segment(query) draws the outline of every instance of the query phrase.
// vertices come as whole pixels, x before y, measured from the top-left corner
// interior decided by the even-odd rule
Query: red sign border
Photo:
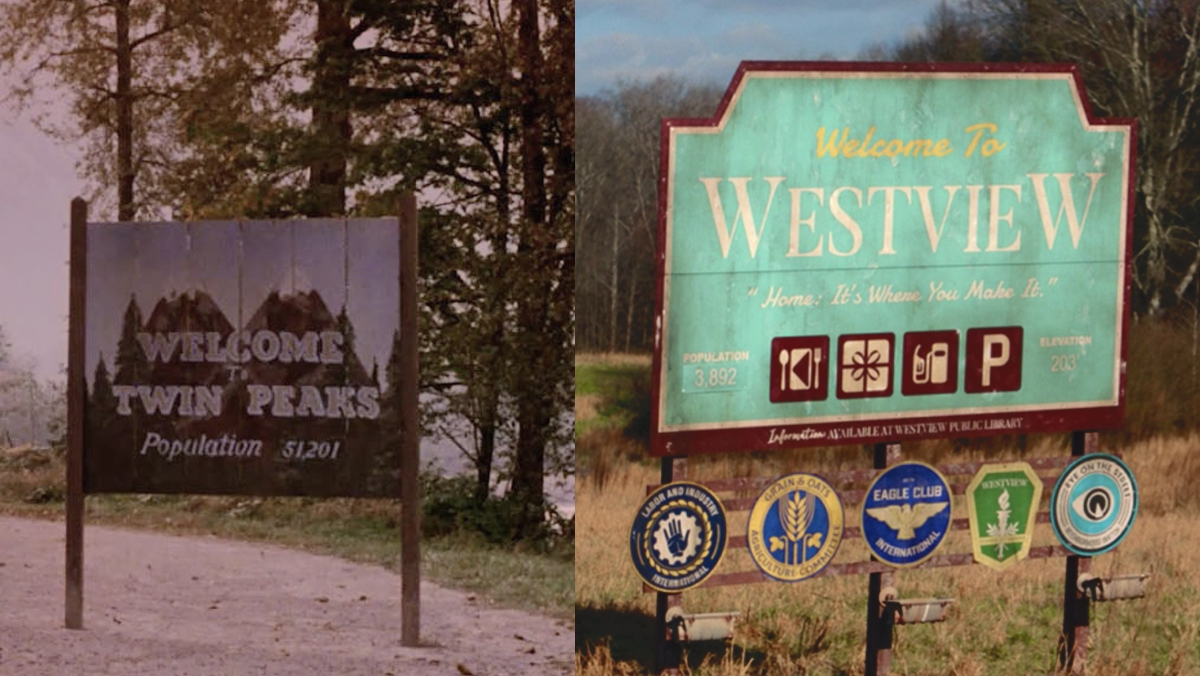
[[[1132,290],[1133,235],[1138,127],[1136,118],[1104,118],[1094,116],[1079,67],[1074,64],[1009,64],[782,61],[741,61],[713,116],[706,118],[663,118],[660,129],[659,218],[657,233],[655,309],[656,332],[652,363],[652,386],[650,455],[654,457],[768,450],[851,444],[856,445],[933,438],[959,438],[1031,433],[1122,428],[1124,422],[1129,320],[1129,297]],[[903,416],[811,424],[797,418],[795,423],[669,432],[660,432],[661,414],[663,330],[665,323],[664,301],[667,189],[671,130],[675,127],[718,127],[743,80],[753,72],[910,73],[1054,73],[1071,75],[1089,124],[1129,126],[1130,139],[1129,176],[1126,195],[1125,280],[1122,304],[1119,386],[1116,406],[1065,409],[1049,407],[1040,410],[926,417]],[[946,431],[935,432],[941,424]]]

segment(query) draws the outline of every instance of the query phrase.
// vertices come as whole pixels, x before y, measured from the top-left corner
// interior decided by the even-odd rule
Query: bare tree
[[[584,276],[577,291],[581,309],[581,345],[586,349],[637,351],[651,348],[654,301],[654,257],[658,218],[658,188],[661,120],[668,117],[707,117],[714,113],[721,91],[715,87],[694,85],[678,78],[662,77],[646,82],[621,84],[614,92],[576,100],[576,115],[581,127],[581,163],[576,171],[583,184],[582,207],[576,220],[577,237],[582,241],[577,257]]]
[[[1195,183],[1198,157],[1193,143],[1200,110],[1197,99],[1200,86],[1200,15],[1195,2],[1115,0],[1073,0],[1069,3],[1053,3],[1053,19],[1058,33],[1068,36],[1054,51],[1055,55],[1080,64],[1091,92],[1109,114],[1139,119],[1138,190],[1146,214],[1133,279],[1147,298],[1148,310],[1153,315],[1163,310],[1164,295],[1173,293],[1176,302],[1191,283],[1200,264],[1200,232],[1183,223],[1183,210],[1196,205]],[[1171,265],[1181,252],[1191,252],[1190,260],[1181,273]]]
[[[923,30],[883,54],[896,60],[1041,62],[1074,63],[1080,67],[1095,114],[1138,119],[1134,281],[1145,311],[1154,316],[1184,300],[1184,294],[1200,274],[1200,228],[1193,225],[1200,201],[1193,187],[1200,174],[1200,10],[1196,0],[971,0],[955,7],[943,2],[929,17]]]

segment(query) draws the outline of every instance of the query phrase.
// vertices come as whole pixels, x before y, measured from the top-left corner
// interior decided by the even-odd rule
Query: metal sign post
[[[1072,675],[1085,673],[1090,619],[1090,602],[1088,596],[1079,588],[1080,576],[1090,574],[1090,558],[1071,553],[1066,559],[1063,610],[1063,627],[1059,650],[1059,665],[1062,670]],[[1071,440],[1071,457],[1078,457],[1099,451],[1098,434],[1094,432],[1073,432]]]
[[[881,572],[870,572],[868,581],[866,654],[865,671],[866,676],[886,676],[890,670],[893,635],[893,623],[885,610],[883,595],[885,589],[894,588],[894,573],[889,569]],[[876,444],[872,446],[873,468],[877,470],[885,469],[899,460],[901,448],[899,444]]]
[[[678,642],[668,638],[670,631],[667,618],[669,612],[682,609],[682,595],[678,593],[669,593],[658,591],[656,595],[656,612],[654,645],[655,665],[656,672],[666,676],[677,676],[682,657],[681,648]],[[687,479],[687,457],[677,457],[675,458],[663,458],[661,462],[660,481],[664,484]]]

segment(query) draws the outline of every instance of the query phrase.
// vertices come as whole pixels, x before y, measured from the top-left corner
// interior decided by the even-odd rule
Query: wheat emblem
[[[785,563],[795,565],[806,561],[806,549],[811,546],[820,547],[822,533],[806,533],[813,520],[815,496],[801,490],[783,495],[777,503],[779,519],[785,538],[770,537],[770,551],[784,550]]]

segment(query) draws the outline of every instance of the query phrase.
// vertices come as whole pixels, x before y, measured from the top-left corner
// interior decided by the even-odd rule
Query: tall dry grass
[[[590,422],[598,416],[600,406],[602,402],[602,396],[595,394],[585,394],[575,398],[575,415],[577,424]]]
[[[1141,511],[1129,536],[1116,550],[1094,559],[1093,571],[1103,576],[1146,571],[1152,575],[1147,599],[1093,605],[1088,673],[1098,676],[1200,673],[1200,472],[1200,434],[1171,438],[1160,437],[1118,445],[1110,439],[1103,450],[1121,452],[1133,471],[1140,487]],[[946,623],[896,628],[892,673],[978,676],[1053,672],[1060,628],[1064,559],[1026,560],[1001,574],[979,566],[897,572],[896,585],[902,597],[954,597],[957,601]],[[644,674],[650,669],[654,594],[645,594],[629,560],[627,535],[635,510],[650,483],[657,483],[658,469],[617,437],[589,442],[613,448],[591,451],[606,464],[602,475],[594,470],[578,486],[576,587],[577,675]],[[770,583],[697,590],[683,595],[688,612],[741,611],[735,642],[728,649],[696,647],[689,656],[690,673],[709,675],[862,674],[867,576],[851,576],[790,584]],[[731,455],[689,459],[689,477],[774,476],[794,471],[823,472],[866,465],[866,450],[850,448],[788,453]],[[952,453],[955,460],[1067,454],[1065,435],[1029,437],[1024,451],[999,449],[955,450],[947,442],[907,445],[905,455],[937,462]],[[844,541],[836,561],[864,560],[868,554],[861,540]],[[746,552],[728,550],[721,572],[754,568]],[[969,534],[952,531],[943,551],[970,551]],[[730,515],[731,534],[745,533],[746,512]],[[1057,542],[1046,524],[1037,529],[1034,546]],[[857,506],[847,506],[847,525],[857,525]],[[962,504],[955,504],[955,517],[966,515]]]

